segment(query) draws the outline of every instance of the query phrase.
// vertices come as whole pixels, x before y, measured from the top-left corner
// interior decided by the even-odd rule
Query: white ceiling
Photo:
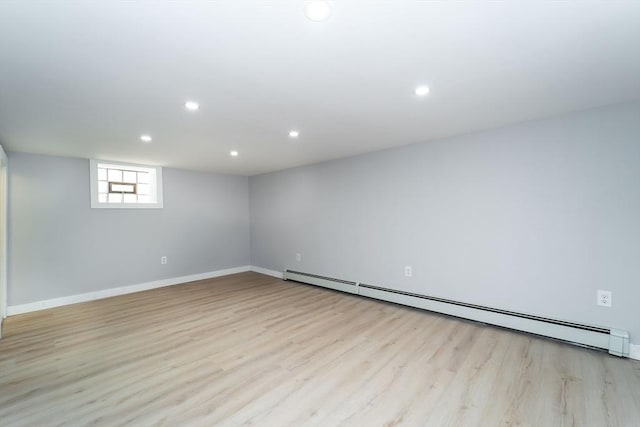
[[[340,0],[332,2],[333,16],[321,24],[304,18],[304,1],[251,1],[233,0],[175,2],[159,1],[6,1],[0,1],[0,142],[9,150],[155,164],[199,170],[249,175],[604,105],[640,99],[640,1],[546,1],[482,2]],[[419,100],[412,93],[417,84],[429,84],[432,94]],[[194,115],[182,107],[187,98],[199,101],[202,109]],[[138,139],[143,132],[153,135],[153,143],[145,146]],[[292,128],[300,130],[300,138],[292,141],[287,135]],[[232,148],[241,152],[236,159],[228,155]]]

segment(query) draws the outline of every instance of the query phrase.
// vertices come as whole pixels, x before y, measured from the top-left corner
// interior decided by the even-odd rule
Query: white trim
[[[262,274],[274,277],[281,279],[283,279],[283,272],[281,272],[260,267],[256,266],[250,266],[250,271],[256,272]]]
[[[122,209],[159,209],[163,208],[163,182],[162,167],[158,166],[149,166],[124,162],[106,161],[94,159],[89,159],[90,172],[90,184],[91,208]],[[155,201],[151,203],[100,203],[98,200],[98,189],[97,174],[98,164],[117,167],[126,167],[131,169],[150,172],[151,178],[151,192],[155,197]]]
[[[629,347],[629,358],[637,360],[640,360],[640,344],[630,344]]]
[[[7,314],[7,253],[7,239],[8,225],[7,221],[8,205],[8,158],[2,146],[0,145],[0,233],[0,337],[2,333],[2,323]]]
[[[133,285],[121,287],[106,289],[98,291],[62,297],[23,304],[8,307],[7,315],[14,315],[32,312],[66,305],[89,301],[132,293],[158,288],[180,284],[249,271],[250,271],[250,265],[226,269],[159,280]]]

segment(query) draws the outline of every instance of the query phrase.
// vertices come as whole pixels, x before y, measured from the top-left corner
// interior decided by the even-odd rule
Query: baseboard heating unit
[[[570,322],[461,302],[385,288],[358,282],[339,279],[286,269],[283,275],[284,279],[318,286],[380,300],[454,316],[471,320],[553,338],[598,349],[606,350],[613,355],[625,357],[629,357],[629,333],[625,331]]]

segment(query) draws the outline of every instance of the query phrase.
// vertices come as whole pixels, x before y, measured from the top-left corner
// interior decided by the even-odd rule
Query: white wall
[[[164,187],[164,209],[90,209],[89,160],[16,153],[9,153],[9,279],[8,302],[10,306],[163,279],[249,265],[249,230],[248,179],[244,177],[200,173],[168,168],[163,169]],[[168,265],[159,264],[162,255],[168,256]]]
[[[640,201],[640,103],[636,102],[395,149],[252,177],[249,181],[251,218],[251,264],[273,270],[294,269],[418,293],[551,317],[629,330],[633,343],[640,343]],[[596,289],[613,291],[613,308],[596,307]],[[404,277],[404,265],[413,266],[413,278]],[[302,262],[296,262],[295,253],[302,253]]]

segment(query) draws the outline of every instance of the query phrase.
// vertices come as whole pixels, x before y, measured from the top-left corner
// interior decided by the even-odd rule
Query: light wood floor
[[[105,425],[145,425],[372,426],[517,426],[638,426],[640,422],[640,363],[597,352],[398,306],[251,273],[240,274],[7,318],[4,338],[0,342],[0,426]]]

